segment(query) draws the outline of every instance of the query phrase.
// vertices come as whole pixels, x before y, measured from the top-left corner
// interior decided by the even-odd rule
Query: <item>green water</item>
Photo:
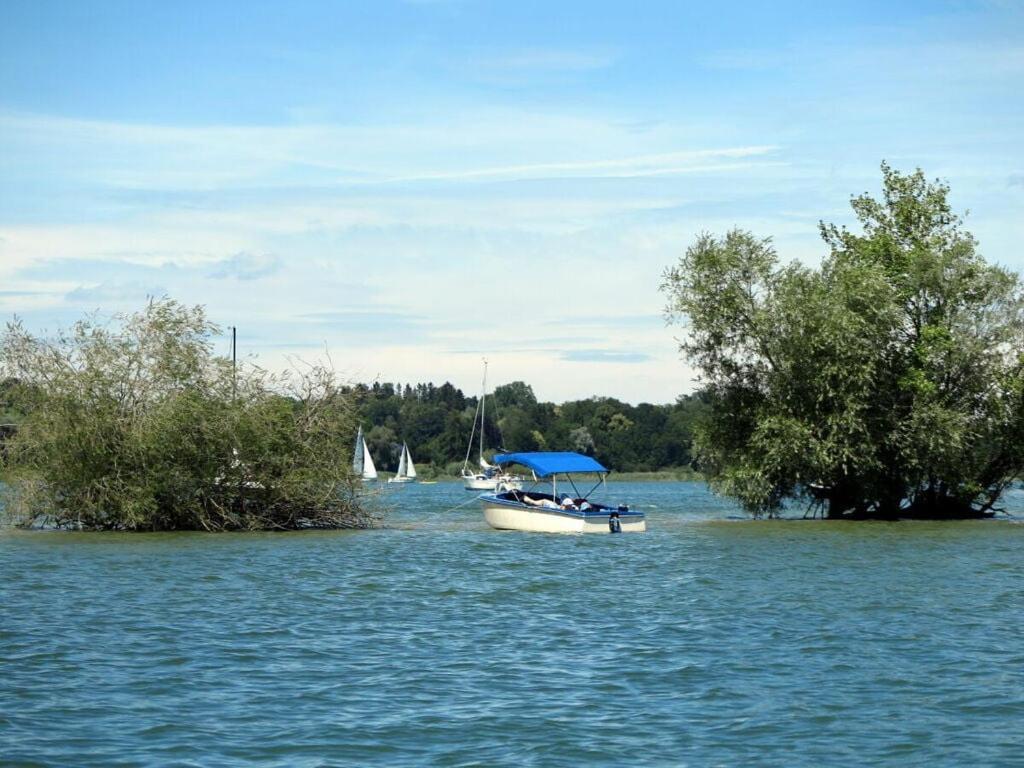
[[[748,522],[697,483],[611,484],[609,501],[630,500],[648,514],[648,534],[615,536],[560,536],[491,531],[473,505],[450,509],[471,497],[460,486],[444,483],[386,490],[392,527],[384,531],[240,535],[0,533],[0,765],[337,766],[622,766],[1023,765],[1024,761],[1024,526],[1014,522],[926,523]],[[1020,491],[1009,498],[1011,510],[1024,512]]]

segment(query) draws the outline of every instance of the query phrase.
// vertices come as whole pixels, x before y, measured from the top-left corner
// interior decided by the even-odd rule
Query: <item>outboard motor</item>
[[[619,513],[618,511],[613,511],[609,516],[608,524],[610,533],[621,533],[621,523]]]

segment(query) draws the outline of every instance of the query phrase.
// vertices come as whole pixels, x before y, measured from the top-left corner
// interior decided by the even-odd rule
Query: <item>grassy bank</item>
[[[703,475],[687,467],[646,472],[613,472],[609,477],[609,482],[653,482],[676,481],[696,481],[703,480]]]

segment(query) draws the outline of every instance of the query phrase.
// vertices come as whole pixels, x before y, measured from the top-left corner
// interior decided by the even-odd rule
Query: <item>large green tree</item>
[[[664,276],[670,316],[688,325],[682,349],[701,372],[712,406],[696,433],[695,446],[699,465],[717,489],[740,500],[751,512],[774,514],[788,498],[817,503],[830,516],[962,518],[990,513],[1011,480],[1024,470],[1024,295],[1018,275],[985,261],[949,203],[947,184],[928,181],[920,170],[905,175],[884,164],[882,199],[865,194],[851,199],[861,232],[822,223],[820,231],[829,249],[819,268],[779,263],[770,241],[736,229],[721,237],[703,234]]]
[[[355,423],[351,395],[338,386],[331,371],[317,366],[296,375],[274,375],[247,363],[234,372],[231,361],[212,354],[212,338],[219,332],[202,310],[164,299],[151,302],[143,311],[105,323],[90,317],[51,337],[35,336],[15,320],[0,337],[0,378],[10,377],[5,397],[20,416],[16,433],[4,442],[5,514],[17,524],[128,530],[295,528],[309,526],[360,527],[372,521],[361,505],[350,464]]]

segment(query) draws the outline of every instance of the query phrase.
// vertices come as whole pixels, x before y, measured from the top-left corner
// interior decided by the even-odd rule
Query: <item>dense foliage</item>
[[[688,337],[682,348],[702,372],[712,402],[709,417],[698,430],[695,453],[714,487],[737,498],[754,513],[773,513],[789,497],[819,503],[829,516],[960,517],[989,513],[1010,481],[1024,469],[1024,295],[1017,275],[985,262],[948,203],[948,187],[917,172],[905,176],[883,164],[883,197],[879,201],[866,194],[851,200],[863,233],[823,224],[820,229],[830,251],[817,270],[796,263],[780,267],[770,242],[736,229],[720,238],[703,234],[664,278],[670,314],[688,321]]]
[[[619,471],[648,471],[667,468],[689,467],[693,425],[704,406],[700,397],[684,396],[672,405],[628,404],[612,398],[596,397],[557,405],[538,401],[530,385],[517,381],[497,387],[487,399],[485,434],[486,454],[498,451],[573,450],[596,456],[604,465]],[[403,441],[408,443],[418,468],[428,474],[456,474],[465,459],[477,409],[477,398],[468,398],[450,383],[405,385],[380,383],[355,388],[368,445],[378,468],[392,469],[396,466]],[[474,441],[468,457],[475,463],[479,445]]]
[[[300,375],[276,376],[247,364],[234,373],[231,361],[211,354],[211,338],[218,333],[199,307],[188,308],[166,298],[110,325],[89,318],[53,338],[34,337],[18,322],[9,323],[0,343],[0,369],[5,412],[17,414],[18,430],[4,441],[5,512],[16,524],[127,530],[226,529],[274,529],[310,526],[356,527],[372,522],[360,506],[350,467],[354,415],[349,396],[336,384],[331,371],[315,367]]]

